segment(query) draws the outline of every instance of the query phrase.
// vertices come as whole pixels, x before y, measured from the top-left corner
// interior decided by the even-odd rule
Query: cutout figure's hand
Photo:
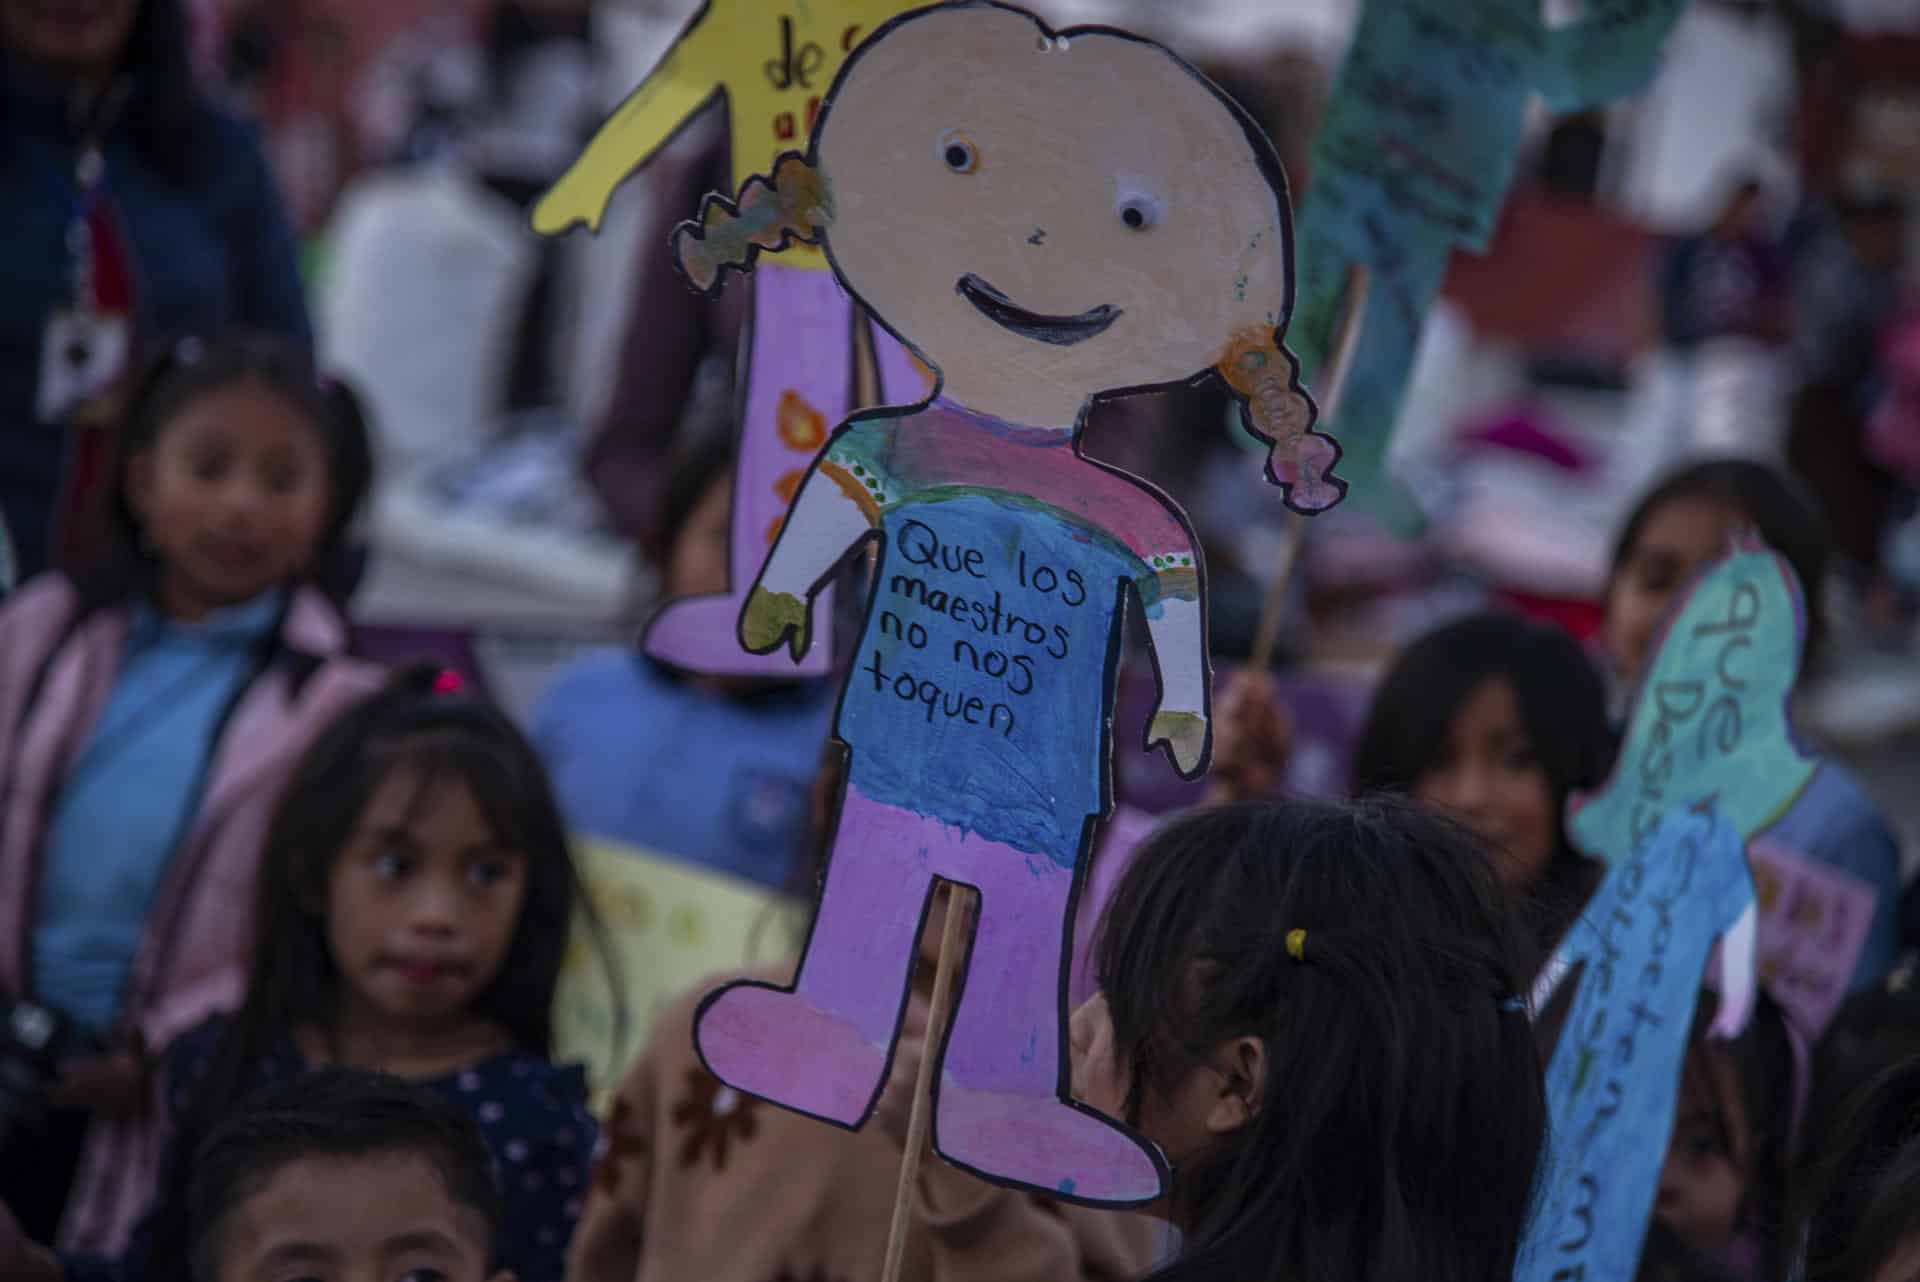
[[[797,663],[805,656],[810,644],[811,625],[806,602],[791,594],[755,586],[743,609],[739,625],[739,638],[745,649],[756,654],[771,653],[785,640],[789,641],[792,658]]]
[[[1193,779],[1200,771],[1207,738],[1207,719],[1198,713],[1174,711],[1159,711],[1154,715],[1148,730],[1148,749],[1165,745],[1178,772],[1184,778]]]
[[[1215,735],[1208,804],[1258,799],[1270,795],[1283,781],[1291,752],[1292,723],[1279,698],[1278,686],[1270,674],[1243,668],[1228,679],[1215,706]]]

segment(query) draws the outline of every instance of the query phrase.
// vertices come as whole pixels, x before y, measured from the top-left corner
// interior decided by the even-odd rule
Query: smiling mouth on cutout
[[[1103,304],[1076,315],[1058,316],[1034,313],[1019,307],[1003,293],[975,274],[967,273],[957,282],[957,292],[994,323],[1024,338],[1060,346],[1070,346],[1090,339],[1106,331],[1122,313],[1119,308]]]

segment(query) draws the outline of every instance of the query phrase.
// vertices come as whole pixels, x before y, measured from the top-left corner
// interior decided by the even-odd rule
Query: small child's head
[[[372,1073],[323,1069],[252,1093],[206,1137],[197,1150],[187,1193],[191,1282],[254,1282],[291,1277],[317,1282],[507,1282],[510,1276],[489,1271],[504,1217],[491,1156],[471,1117],[430,1090]]]
[[[387,687],[350,709],[320,735],[287,786],[270,828],[259,886],[256,950],[247,1011],[267,1030],[308,1022],[325,1029],[344,1001],[390,1021],[448,1022],[468,1018],[491,1022],[528,1053],[549,1053],[550,1011],[579,888],[562,821],[540,761],[523,735],[497,707],[459,691],[450,677],[424,669],[396,676]]]
[[[1897,1061],[1853,1096],[1828,1135],[1802,1197],[1800,1219],[1804,1257],[1798,1276],[1803,1282],[1910,1282],[1920,1275],[1920,1057]]]
[[[368,432],[354,395],[341,383],[321,379],[303,351],[282,339],[247,334],[209,346],[185,339],[162,356],[136,389],[122,424],[109,495],[110,591],[147,588],[168,612],[189,618],[249,600],[264,591],[318,571],[339,544],[372,478]]]
[[[1784,1014],[1774,1002],[1762,996],[1744,1033],[1727,1041],[1708,1035],[1717,999],[1703,992],[1682,1068],[1673,1126],[1653,1213],[1686,1248],[1740,1276],[1770,1276],[1784,1212],[1785,1183],[1797,1109],[1796,1065]]]
[[[1300,801],[1244,804],[1199,811],[1167,824],[1141,847],[1104,912],[1096,962],[1101,992],[1073,1017],[1075,1093],[1091,1105],[1127,1119],[1160,1145],[1175,1167],[1172,1214],[1185,1233],[1185,1253],[1163,1279],[1234,1278],[1238,1282],[1380,1282],[1417,1277],[1456,1282],[1509,1276],[1532,1197],[1546,1114],[1541,1060],[1519,994],[1524,946],[1478,840],[1443,817],[1386,799],[1340,804]]]
[[[1380,683],[1356,747],[1351,780],[1354,793],[1399,792],[1448,812],[1474,829],[1490,846],[1500,878],[1510,888],[1530,890],[1558,881],[1572,882],[1583,861],[1564,836],[1563,817],[1572,793],[1601,785],[1612,752],[1603,682],[1578,643],[1561,631],[1509,615],[1483,613],[1431,631],[1403,651]]]
[[[668,471],[658,514],[642,539],[642,552],[661,577],[662,597],[670,600],[726,593],[729,579],[731,488],[735,458],[734,446],[727,432],[714,432],[698,438],[675,458]]]
[[[1608,652],[1623,679],[1635,680],[1649,664],[1662,625],[1678,595],[1701,570],[1727,554],[1731,537],[1742,528],[1753,528],[1763,543],[1785,557],[1799,579],[1807,609],[1807,656],[1813,657],[1824,634],[1822,603],[1830,541],[1816,510],[1784,476],[1761,464],[1741,459],[1718,459],[1692,465],[1670,476],[1639,501],[1624,525],[1615,546],[1606,591],[1603,635]]]

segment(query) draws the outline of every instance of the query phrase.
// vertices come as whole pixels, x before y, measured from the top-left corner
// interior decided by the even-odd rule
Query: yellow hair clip
[[[1305,962],[1304,956],[1307,933],[1305,929],[1296,928],[1289,931],[1286,936],[1285,943],[1287,953],[1294,960],[1298,962]]]

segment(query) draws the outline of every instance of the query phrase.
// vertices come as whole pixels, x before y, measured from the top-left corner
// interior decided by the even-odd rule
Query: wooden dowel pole
[[[1342,311],[1328,362],[1328,375],[1318,395],[1319,423],[1330,426],[1337,413],[1343,390],[1352,367],[1363,323],[1371,276],[1365,265],[1350,266],[1343,298]],[[1248,664],[1257,671],[1268,668],[1277,643],[1291,581],[1303,551],[1309,517],[1289,510],[1280,550],[1268,587]]]
[[[933,1075],[944,1044],[951,1006],[954,981],[963,954],[967,912],[977,891],[952,883],[944,883],[943,891],[946,915],[927,1018],[925,1041],[917,1075],[881,1282],[899,1282],[910,1228],[914,1192],[931,1116]]]

